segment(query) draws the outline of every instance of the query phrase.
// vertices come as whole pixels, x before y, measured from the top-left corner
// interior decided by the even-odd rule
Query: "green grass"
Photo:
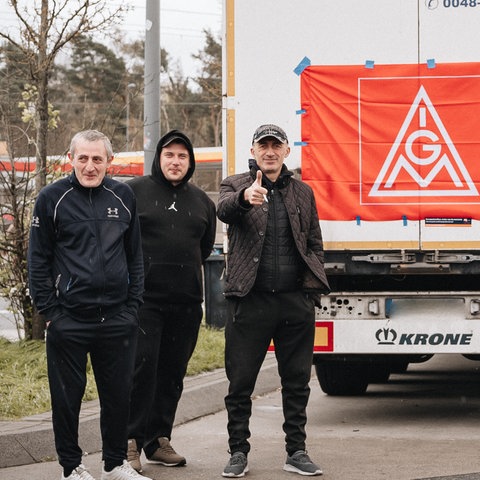
[[[24,341],[12,342],[0,337],[0,399],[0,420],[12,420],[48,411],[50,407],[50,397],[48,385],[45,346],[43,341]],[[202,325],[196,349],[190,361],[186,374],[190,376],[224,367],[224,331]],[[96,399],[97,393],[92,369],[89,364],[87,374],[87,386],[84,398],[85,401]]]

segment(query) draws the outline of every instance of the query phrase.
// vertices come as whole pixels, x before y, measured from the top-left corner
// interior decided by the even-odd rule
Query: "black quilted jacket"
[[[221,182],[217,214],[218,218],[228,225],[228,245],[225,296],[237,296],[242,297],[248,294],[254,284],[264,241],[264,235],[267,223],[268,203],[264,202],[262,206],[253,206],[245,207],[240,200],[244,190],[253,183],[255,176],[253,171],[228,177]],[[320,307],[320,294],[331,291],[323,268],[324,258],[322,237],[313,192],[308,185],[291,177],[288,184],[280,190],[289,218],[296,247],[308,267],[303,282],[303,290],[311,293],[316,305]]]

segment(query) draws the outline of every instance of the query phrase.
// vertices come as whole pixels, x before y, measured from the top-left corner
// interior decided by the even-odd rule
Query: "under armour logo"
[[[34,227],[39,227],[40,225],[40,220],[38,216],[33,216],[32,219],[31,226]]]
[[[174,210],[174,211],[178,212],[178,211],[175,206],[175,200],[170,206],[168,209],[169,210]]]
[[[108,206],[107,211],[108,216],[118,216],[118,208],[113,208],[109,207]]]

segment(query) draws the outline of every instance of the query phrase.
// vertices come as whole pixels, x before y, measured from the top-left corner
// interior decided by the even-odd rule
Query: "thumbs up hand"
[[[262,185],[262,172],[258,169],[256,178],[252,185],[244,191],[244,199],[252,205],[261,205],[266,199],[267,190]]]

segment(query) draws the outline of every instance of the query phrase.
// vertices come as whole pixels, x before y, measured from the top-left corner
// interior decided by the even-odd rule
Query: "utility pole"
[[[129,136],[130,128],[130,109],[131,93],[131,89],[137,88],[135,83],[129,83],[126,88],[126,144],[125,148],[127,152],[130,151],[130,134]]]
[[[144,174],[149,174],[152,166],[156,145],[160,137],[160,60],[161,56],[160,47],[160,0],[146,0],[145,48],[144,96]]]

